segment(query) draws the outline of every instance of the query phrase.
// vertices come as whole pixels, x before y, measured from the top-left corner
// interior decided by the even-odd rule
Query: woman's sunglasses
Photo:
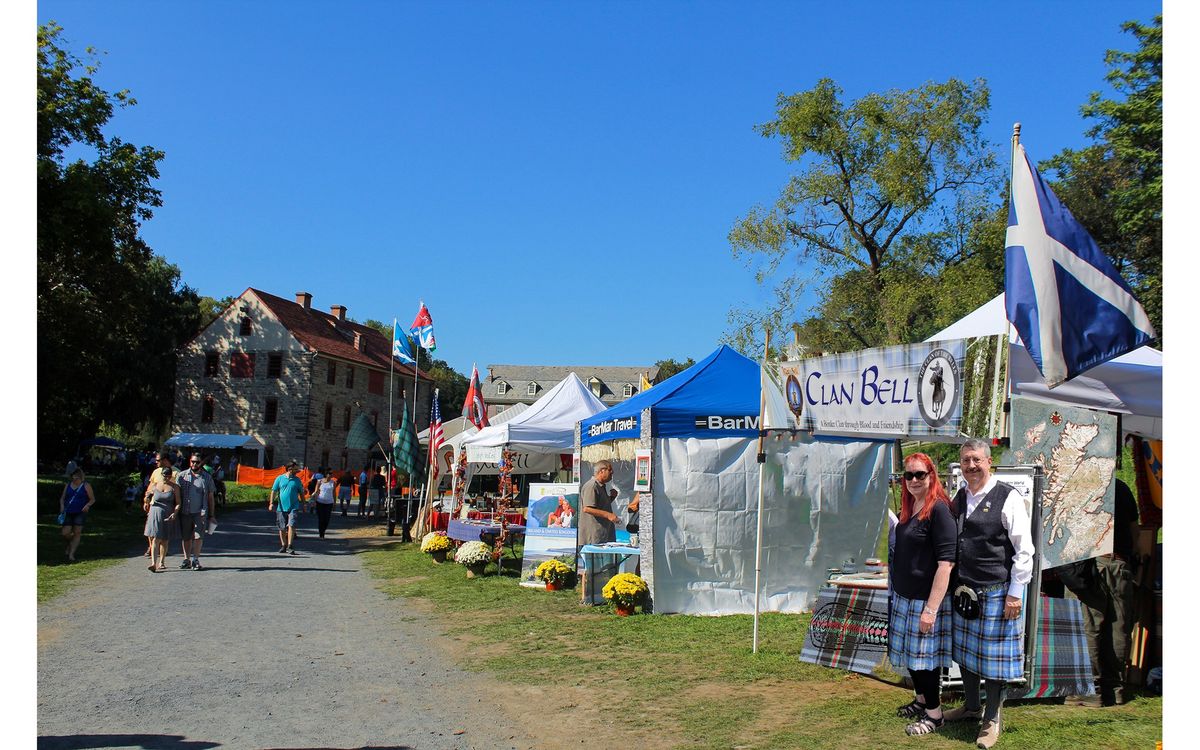
[[[903,474],[905,480],[914,480],[923,481],[928,476],[929,472],[925,471],[905,471]]]

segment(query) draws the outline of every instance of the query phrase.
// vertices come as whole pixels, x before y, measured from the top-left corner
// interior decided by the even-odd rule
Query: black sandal
[[[943,726],[945,722],[943,716],[935,719],[926,714],[923,718],[906,726],[906,734],[910,736],[919,736],[932,733]]]
[[[926,712],[925,704],[915,699],[911,702],[896,709],[896,715],[901,718],[916,719],[925,716]]]

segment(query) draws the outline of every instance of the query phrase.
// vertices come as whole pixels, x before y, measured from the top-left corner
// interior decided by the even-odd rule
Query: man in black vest
[[[1000,712],[1006,681],[1023,677],[1023,598],[1032,574],[1034,552],[1029,513],[1022,498],[1014,489],[991,476],[990,446],[984,440],[970,439],[959,449],[962,472],[967,484],[954,498],[953,506],[960,525],[957,573],[959,583],[977,591],[981,614],[971,621],[954,612],[952,658],[961,666],[965,700],[962,706],[944,712],[945,721],[982,720],[976,742],[978,748],[993,748],[1001,730]],[[986,710],[980,706],[980,678],[986,683]]]

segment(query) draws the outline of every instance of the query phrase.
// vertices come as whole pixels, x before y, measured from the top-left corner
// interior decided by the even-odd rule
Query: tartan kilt
[[[1021,679],[1024,671],[1023,634],[1024,615],[1013,620],[1004,619],[1003,615],[1007,584],[1001,584],[986,590],[981,601],[981,615],[977,619],[967,620],[953,612],[953,637],[952,658],[964,669],[979,675],[985,679],[1000,680]]]
[[[909,599],[893,592],[890,607],[888,637],[888,653],[890,662],[898,669],[929,670],[951,667],[952,629],[950,598],[944,596],[932,630],[927,635],[919,632],[919,619],[927,600]]]

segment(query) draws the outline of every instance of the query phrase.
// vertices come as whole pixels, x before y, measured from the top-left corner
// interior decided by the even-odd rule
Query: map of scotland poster
[[[1117,434],[1117,417],[1102,412],[1015,397],[1012,401],[1011,460],[1004,463],[1041,465],[1044,475],[1041,523],[1043,568],[1051,568],[1112,552]]]

